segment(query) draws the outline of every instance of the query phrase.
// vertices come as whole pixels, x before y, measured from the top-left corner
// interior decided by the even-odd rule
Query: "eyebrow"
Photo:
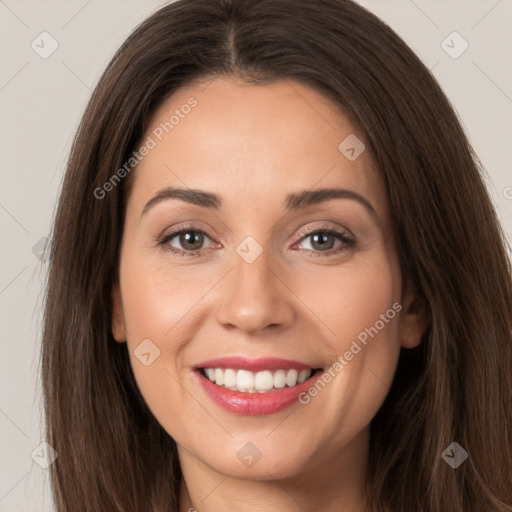
[[[322,188],[324,189],[305,190],[288,194],[285,201],[285,207],[287,211],[305,209],[310,206],[316,205],[334,199],[348,199],[356,201],[366,208],[374,217],[377,217],[376,211],[370,202],[363,196],[353,191],[342,188]],[[153,206],[165,200],[173,199],[177,199],[205,208],[217,210],[222,206],[222,199],[216,194],[196,189],[171,187],[168,187],[161,190],[145,204],[141,217]]]

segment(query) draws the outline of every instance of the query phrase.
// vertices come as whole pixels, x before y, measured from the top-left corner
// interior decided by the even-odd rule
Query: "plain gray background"
[[[150,0],[129,1],[71,0],[66,1],[0,0],[1,68],[0,72],[1,152],[0,223],[2,245],[0,268],[1,347],[0,366],[0,511],[50,511],[51,507],[46,469],[39,465],[42,438],[39,360],[43,284],[45,277],[44,238],[49,232],[55,205],[74,133],[91,92],[112,55],[135,26],[164,3]],[[487,172],[488,187],[508,238],[512,241],[512,174],[510,168],[512,149],[512,29],[512,0],[361,0],[363,4],[398,32],[433,72],[457,111],[469,137]],[[51,45],[58,46],[50,56]]]

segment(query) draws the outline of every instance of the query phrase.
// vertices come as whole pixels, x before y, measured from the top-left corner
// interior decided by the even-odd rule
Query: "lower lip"
[[[303,392],[307,390],[321,374],[321,371],[317,371],[306,381],[298,385],[264,393],[253,393],[232,391],[226,388],[217,385],[204,376],[200,371],[195,371],[196,374],[203,389],[210,399],[219,406],[230,412],[242,415],[263,415],[276,413],[290,406],[298,401],[298,396]]]

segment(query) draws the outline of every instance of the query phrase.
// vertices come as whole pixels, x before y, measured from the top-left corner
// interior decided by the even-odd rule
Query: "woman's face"
[[[179,90],[158,109],[147,130],[128,202],[121,251],[119,287],[114,287],[114,335],[117,341],[127,341],[133,370],[139,387],[153,415],[178,444],[182,465],[256,479],[285,478],[339,466],[345,458],[365,462],[369,424],[387,395],[401,346],[414,346],[419,340],[412,314],[408,314],[409,297],[402,297],[402,286],[385,189],[362,133],[321,94],[297,82],[281,81],[268,85],[250,85],[236,79],[221,78]]]

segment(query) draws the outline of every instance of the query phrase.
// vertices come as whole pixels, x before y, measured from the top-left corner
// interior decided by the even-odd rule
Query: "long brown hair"
[[[467,512],[512,511],[512,283],[505,239],[482,179],[482,167],[472,150],[452,107],[429,71],[406,45],[384,22],[351,0],[179,0],[160,9],[138,27],[117,52],[94,90],[73,144],[54,223],[46,301],[42,362],[47,439],[60,455],[49,471],[57,511],[178,511],[181,472],[175,443],[152,416],[136,386],[125,344],[115,343],[111,333],[112,287],[117,275],[128,180],[123,180],[101,199],[94,194],[129,158],[141,140],[150,116],[171,93],[195,80],[236,75],[257,83],[282,79],[297,80],[330,97],[360,127],[385,181],[390,201],[402,276],[415,289],[417,302],[429,323],[418,349],[402,350],[394,382],[385,402],[372,422],[367,478],[368,497],[373,507],[394,512]],[[454,440],[470,454],[461,466],[454,470],[440,456]]]

